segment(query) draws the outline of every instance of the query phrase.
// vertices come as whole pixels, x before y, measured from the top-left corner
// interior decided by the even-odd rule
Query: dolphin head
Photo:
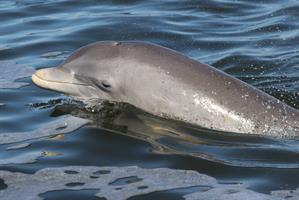
[[[64,62],[57,67],[41,69],[36,71],[36,73],[32,75],[32,81],[38,86],[43,88],[60,92],[82,99],[98,98],[117,101],[117,100],[121,99],[122,89],[120,64],[118,58],[118,52],[117,43],[111,42],[97,42],[81,48],[75,52]]]

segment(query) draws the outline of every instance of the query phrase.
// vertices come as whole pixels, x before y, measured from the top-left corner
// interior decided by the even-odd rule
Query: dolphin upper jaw
[[[41,69],[36,71],[32,76],[32,81],[39,87],[47,89],[61,92],[75,96],[79,94],[78,90],[84,90],[85,87],[90,86],[75,79],[73,75],[64,69],[62,68],[44,68],[46,69]]]

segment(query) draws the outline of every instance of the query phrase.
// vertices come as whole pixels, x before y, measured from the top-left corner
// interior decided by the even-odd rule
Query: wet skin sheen
[[[152,44],[140,42],[96,42],[81,48],[75,52],[63,63],[57,67],[38,70],[32,77],[33,82],[40,87],[64,93],[84,100],[96,98],[120,102],[126,102],[153,114],[178,119],[210,129],[240,133],[257,134],[282,137],[293,137],[299,135],[298,126],[299,112],[295,109],[259,90],[213,67],[199,62],[167,48]]]

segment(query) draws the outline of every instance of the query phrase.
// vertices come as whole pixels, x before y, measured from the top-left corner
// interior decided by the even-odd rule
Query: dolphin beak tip
[[[38,77],[37,76],[35,72],[34,74],[32,74],[31,78],[33,82],[33,83],[37,84]]]
[[[44,78],[46,75],[46,70],[44,69],[39,69],[41,70],[37,70],[31,77],[32,80],[34,84],[38,85],[36,86],[45,87],[45,85],[46,87]]]
[[[76,84],[73,84],[73,78],[69,72],[63,69],[53,67],[55,68],[46,68],[37,70],[31,77],[33,83],[39,87],[42,88],[55,91],[62,92],[68,94],[73,94],[76,89]]]

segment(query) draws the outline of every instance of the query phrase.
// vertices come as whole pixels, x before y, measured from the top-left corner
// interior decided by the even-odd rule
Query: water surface
[[[47,1],[26,0],[22,1],[0,1],[0,60],[15,60],[20,64],[38,69],[57,65],[78,48],[89,43],[102,40],[135,40],[151,42],[174,49],[202,62],[212,65],[246,82],[267,92],[294,107],[299,109],[299,66],[298,42],[299,36],[299,2],[294,0],[259,1],[245,0],[174,1],[138,1],[128,0],[98,1],[94,0],[82,1],[56,0]],[[166,167],[176,169],[194,170],[214,177],[224,183],[247,183],[254,190],[265,193],[277,189],[293,189],[299,187],[299,142],[295,140],[285,140],[216,132],[176,121],[155,117],[128,105],[107,105],[99,110],[87,109],[77,103],[70,101],[64,95],[41,89],[33,85],[29,77],[24,80],[31,85],[16,89],[0,89],[0,133],[34,131],[58,117],[67,114],[94,120],[93,124],[80,129],[59,139],[32,141],[31,145],[21,149],[8,151],[1,147],[0,159],[9,158],[43,152],[43,156],[33,163],[0,165],[0,169],[30,173],[46,167],[59,167],[71,165],[112,166],[126,166],[135,165],[146,168]],[[46,199],[53,199],[54,194],[47,194]],[[83,191],[77,198],[85,199]],[[67,197],[70,193],[62,193]]]

